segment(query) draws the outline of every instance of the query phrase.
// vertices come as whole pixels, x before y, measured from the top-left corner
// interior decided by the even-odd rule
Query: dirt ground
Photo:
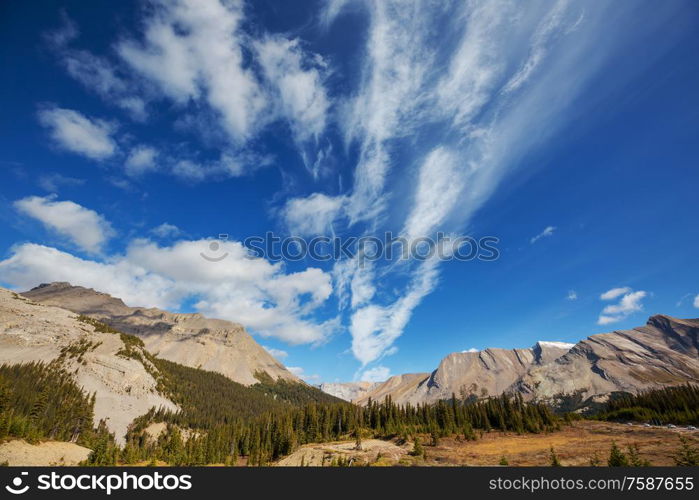
[[[375,439],[371,439],[362,441],[362,450],[355,450],[355,441],[336,442],[307,445],[300,448],[290,455],[280,460],[276,466],[330,466],[334,458],[342,457],[348,459],[353,459],[354,464],[392,465],[400,462],[402,458],[406,457],[412,446],[407,444],[399,445],[393,442]]]
[[[550,450],[552,446],[562,465],[574,465],[585,466],[590,465],[590,459],[596,454],[605,466],[613,440],[625,453],[629,445],[638,445],[641,458],[648,460],[653,466],[674,465],[672,457],[680,445],[679,435],[685,435],[694,445],[699,448],[699,431],[689,431],[685,429],[674,429],[589,421],[579,421],[556,432],[548,434],[530,434],[520,435],[495,432],[486,434],[479,440],[470,442],[458,441],[452,438],[441,439],[437,447],[425,446],[427,457],[425,465],[498,465],[503,456],[511,466],[550,465]]]
[[[28,443],[22,440],[14,440],[6,442],[0,444],[0,464],[5,463],[10,466],[45,466],[60,465],[71,466],[87,459],[91,450],[73,443],[48,441],[34,445]]]

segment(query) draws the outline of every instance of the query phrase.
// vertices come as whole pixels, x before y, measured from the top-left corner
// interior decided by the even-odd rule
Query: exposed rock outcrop
[[[642,390],[690,382],[699,383],[699,319],[678,319],[663,315],[655,315],[650,318],[645,326],[632,329],[593,335],[575,345],[568,353],[551,362],[533,368],[514,384],[512,390],[522,393],[529,398],[540,400],[550,400],[561,394],[577,394],[584,399],[617,391],[636,392]]]
[[[37,302],[53,305],[95,318],[122,332],[136,335],[142,339],[150,352],[161,358],[188,366],[220,373],[241,384],[250,385],[257,383],[256,373],[261,372],[267,374],[274,380],[300,381],[251,337],[240,324],[218,319],[210,319],[198,314],[184,314],[172,313],[155,308],[129,307],[122,300],[94,290],[61,282],[44,284],[21,294]]]
[[[359,382],[333,383],[323,383],[318,386],[321,391],[347,401],[353,401],[361,397],[376,387],[380,383],[361,381]]]
[[[177,406],[157,391],[157,383],[151,373],[155,372],[154,367],[146,366],[140,361],[122,356],[118,353],[125,347],[119,334],[96,332],[94,326],[79,320],[76,314],[65,309],[34,302],[8,290],[0,287],[0,363],[15,364],[25,362],[39,362],[50,363],[60,357],[62,366],[74,376],[76,383],[88,393],[95,393],[94,419],[96,425],[102,418],[121,444],[128,426],[136,417],[145,413],[152,407],[162,407],[173,410],[177,410]]]
[[[602,401],[612,392],[622,391],[635,393],[642,390],[681,384],[688,382],[699,383],[699,319],[678,319],[663,315],[655,315],[642,327],[594,335],[573,345],[557,342],[539,342],[531,348],[510,350],[493,348],[478,352],[452,353],[443,359],[436,370],[430,374],[412,374],[396,376],[377,386],[356,401],[364,405],[368,399],[382,400],[389,394],[396,403],[423,403],[451,397],[452,393],[460,397],[474,396],[481,397],[499,395],[503,393],[521,393],[525,398],[545,401],[557,404],[567,396],[574,396],[581,401],[591,398],[595,401]]]

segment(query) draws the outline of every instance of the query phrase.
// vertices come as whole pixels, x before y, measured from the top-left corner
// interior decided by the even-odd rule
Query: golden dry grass
[[[652,465],[674,465],[672,457],[680,446],[679,434],[686,436],[695,446],[699,446],[699,431],[692,431],[654,427],[630,426],[614,423],[587,421],[579,421],[556,432],[547,434],[527,434],[523,435],[495,432],[485,434],[478,441],[467,442],[451,438],[443,438],[437,447],[425,447],[427,454],[426,465],[498,465],[503,455],[511,466],[542,466],[550,464],[550,450],[552,446],[563,465],[590,465],[590,459],[596,454],[605,466],[612,440],[625,452],[630,445],[638,445],[641,457],[650,461]]]

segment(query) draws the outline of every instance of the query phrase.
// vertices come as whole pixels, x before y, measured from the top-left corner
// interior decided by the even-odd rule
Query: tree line
[[[602,412],[595,417],[599,419],[617,421],[632,421],[645,422],[658,425],[670,424],[683,425],[699,425],[699,386],[688,383],[684,385],[645,391],[636,394],[622,393],[610,398]]]

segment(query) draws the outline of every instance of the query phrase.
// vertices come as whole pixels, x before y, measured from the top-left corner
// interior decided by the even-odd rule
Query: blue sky
[[[695,1],[643,2],[531,1],[523,8],[519,2],[341,1],[315,2],[180,0],[169,2],[42,2],[41,9],[24,1],[0,6],[2,64],[6,69],[1,87],[0,283],[19,291],[46,281],[65,280],[120,296],[129,304],[204,314],[241,322],[286,364],[311,382],[384,378],[391,374],[432,370],[448,352],[491,347],[526,347],[538,340],[574,342],[590,334],[642,325],[650,314],[699,317],[697,194],[699,182],[699,8]],[[497,236],[501,256],[495,262],[416,260],[358,265],[358,260],[273,262],[250,254],[240,242],[270,230],[281,236],[371,236],[389,231],[410,238],[450,235]],[[229,235],[215,254],[228,255],[218,263],[200,257],[220,233]]]

